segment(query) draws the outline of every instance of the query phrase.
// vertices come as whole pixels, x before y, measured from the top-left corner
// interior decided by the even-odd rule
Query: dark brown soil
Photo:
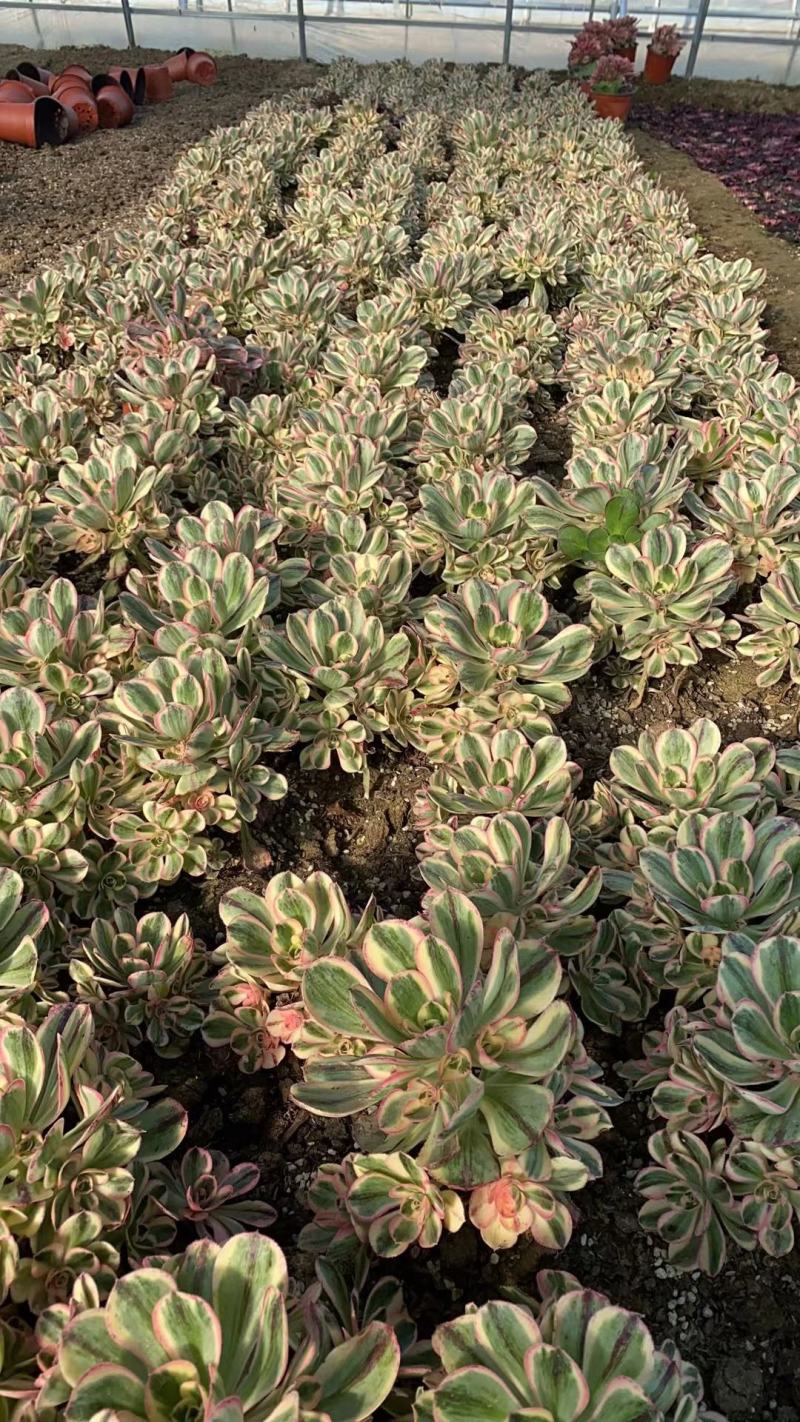
[[[0,284],[17,285],[20,279],[106,229],[132,221],[155,188],[167,179],[178,155],[215,128],[238,123],[248,110],[269,98],[316,81],[320,66],[293,61],[272,61],[220,55],[218,84],[210,88],[188,83],[177,84],[172,101],[139,109],[132,124],[124,129],[100,131],[62,147],[33,150],[0,143]],[[110,65],[136,65],[161,61],[168,52],[153,49],[115,50],[103,46],[92,49],[66,47],[51,51],[37,51],[0,44],[0,74],[25,59],[57,71],[72,63],[82,63],[94,73],[105,72]]]

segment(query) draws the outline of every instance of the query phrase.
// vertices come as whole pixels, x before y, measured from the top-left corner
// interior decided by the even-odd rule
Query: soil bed
[[[579,1212],[572,1244],[557,1257],[528,1244],[499,1255],[489,1253],[469,1225],[429,1254],[415,1250],[383,1269],[401,1277],[421,1331],[510,1285],[533,1292],[536,1268],[563,1268],[645,1315],[657,1338],[675,1336],[683,1352],[704,1370],[710,1402],[734,1422],[800,1422],[796,1386],[800,1368],[800,1255],[775,1260],[734,1249],[721,1278],[675,1274],[638,1225],[634,1174],[645,1163],[650,1126],[643,1101],[634,1098],[614,1112],[614,1131],[599,1142],[606,1170],[603,1179],[576,1197]],[[0,147],[0,278],[15,280],[114,222],[129,219],[170,171],[178,153],[218,124],[234,123],[255,103],[315,78],[316,66],[222,58],[219,85],[210,90],[180,85],[173,103],[145,111],[132,128],[41,153]],[[257,867],[244,867],[223,835],[228,861],[203,883],[184,878],[147,905],[175,915],[185,910],[210,950],[223,938],[217,908],[220,896],[238,883],[256,890],[279,870],[323,869],[337,878],[356,913],[373,893],[385,914],[413,915],[422,892],[409,813],[415,792],[429,773],[420,756],[382,752],[372,759],[372,792],[367,800],[360,779],[332,771],[306,773],[288,756],[289,796],[269,809],[253,832],[261,848]],[[288,1095],[299,1068],[289,1058],[273,1072],[243,1076],[229,1053],[208,1051],[199,1043],[176,1062],[141,1053],[143,1063],[190,1109],[190,1143],[224,1150],[233,1160],[256,1159],[263,1171],[262,1193],[280,1212],[272,1233],[287,1248],[294,1277],[309,1280],[313,1263],[296,1250],[297,1233],[307,1219],[304,1193],[318,1165],[369,1145],[370,1122],[318,1120],[295,1110]],[[720,725],[726,740],[764,733],[780,744],[797,739],[798,690],[785,684],[759,691],[751,664],[717,657],[652,687],[637,709],[598,671],[574,688],[574,704],[557,724],[588,785],[605,772],[610,749],[642,732],[711,715]],[[764,230],[720,183],[685,157],[640,131],[633,137],[646,168],[686,197],[705,244],[724,257],[747,256],[766,269],[770,342],[786,367],[800,375],[800,254]],[[620,1086],[613,1064],[639,1053],[639,1033],[620,1041],[596,1032],[588,1043],[612,1085]],[[75,59],[100,68],[131,54],[102,49],[34,56],[57,66]],[[565,457],[554,420],[530,462],[546,470]],[[767,86],[725,85],[726,90],[742,89],[741,107],[756,106]],[[800,111],[800,93],[785,91],[786,112]],[[4,46],[0,59],[6,69],[23,54]],[[680,102],[681,84],[674,84],[660,102]],[[137,51],[136,62],[158,58],[158,51]]]

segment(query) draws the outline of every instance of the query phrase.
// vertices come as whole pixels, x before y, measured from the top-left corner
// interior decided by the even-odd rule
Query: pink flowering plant
[[[634,67],[631,62],[619,55],[605,55],[597,62],[592,77],[592,87],[594,92],[617,95],[626,95],[632,92],[634,84]]]
[[[684,42],[681,37],[677,26],[668,24],[656,27],[650,39],[648,47],[651,53],[676,59],[684,47]]]
[[[635,46],[638,40],[638,20],[635,16],[627,15],[601,22],[611,38],[613,48],[612,52],[617,53]]]
[[[597,21],[587,21],[576,34],[570,49],[568,59],[568,70],[580,78],[591,77],[599,60],[605,56],[617,55],[636,45],[638,22],[635,17],[621,17],[615,20]]]

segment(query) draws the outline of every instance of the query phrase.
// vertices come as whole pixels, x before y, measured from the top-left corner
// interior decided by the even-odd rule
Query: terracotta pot
[[[143,68],[123,68],[115,66],[110,68],[109,75],[121,85],[137,107],[144,103],[146,95],[146,76]]]
[[[617,54],[633,63],[635,63],[637,46],[635,44],[617,51],[616,52]]]
[[[48,87],[53,77],[53,72],[29,62],[24,61],[17,66],[18,71],[23,77],[30,78],[37,80]]]
[[[89,88],[78,81],[67,81],[59,89],[56,96],[61,104],[72,111],[75,115],[79,126],[80,132],[84,134],[96,131],[99,125],[98,107],[94,96]]]
[[[100,129],[115,128],[125,126],[131,122],[134,114],[134,105],[132,100],[119,84],[114,81],[109,81],[95,93]]]
[[[189,58],[194,52],[190,47],[183,47],[170,57],[165,63],[174,82],[181,82],[187,80],[187,62]]]
[[[35,148],[48,144],[58,145],[65,141],[68,131],[68,118],[61,104],[48,96],[38,98],[30,104],[14,103],[0,103],[0,140]]]
[[[187,59],[186,76],[189,81],[206,86],[210,86],[216,82],[218,72],[215,60],[207,52],[193,52]]]
[[[93,100],[94,96],[90,87],[75,76],[64,76],[56,81],[54,86],[51,92],[52,96],[60,100],[60,96],[65,92],[73,93],[77,91]]]
[[[662,85],[668,82],[677,56],[672,56],[655,53],[648,47],[643,74],[645,82],[652,85]]]
[[[612,94],[593,91],[592,96],[593,103],[598,117],[614,119],[623,123],[627,121],[632,102],[632,94]]]
[[[61,76],[69,75],[82,78],[86,83],[90,83],[92,78],[91,72],[82,65],[77,64],[66,66],[61,72]]]
[[[33,96],[29,88],[20,81],[7,79],[0,82],[0,102],[7,103],[33,103]]]
[[[173,81],[166,64],[145,66],[146,90],[146,97],[148,102],[155,103],[164,102],[172,98],[174,92]]]
[[[23,82],[30,91],[33,97],[47,96],[49,93],[49,85],[41,83],[39,80],[27,76],[23,74],[18,69],[8,70],[6,78],[12,80],[19,82]]]

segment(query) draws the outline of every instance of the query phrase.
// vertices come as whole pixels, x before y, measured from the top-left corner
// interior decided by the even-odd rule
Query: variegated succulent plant
[[[304,1420],[359,1422],[370,1417],[392,1389],[398,1369],[399,1347],[390,1326],[376,1322],[330,1350],[307,1333],[290,1346],[286,1301],[288,1278],[282,1251],[265,1236],[242,1233],[221,1246],[205,1241],[172,1258],[168,1268],[139,1268],[117,1282],[104,1308],[85,1308],[64,1323],[41,1398],[43,1403],[62,1408],[70,1422],[80,1422],[118,1409],[122,1400],[128,1417],[148,1422],[156,1408],[165,1416],[219,1417],[225,1415],[274,1422],[292,1416]]]
[[[542,1303],[490,1302],[437,1329],[432,1340],[440,1365],[428,1387],[418,1395],[414,1412],[415,1422],[479,1422],[489,1416],[505,1422],[524,1415],[550,1422],[563,1418],[640,1419],[644,1422],[667,1422],[668,1418],[711,1421],[715,1415],[701,1410],[702,1390],[691,1369],[687,1371],[674,1352],[657,1349],[642,1318],[614,1305],[602,1294],[582,1288],[573,1276],[549,1270],[536,1276]]]
[[[544,1276],[542,1308],[492,1303],[436,1333],[439,1361],[412,1356],[393,1396],[399,1353],[413,1333],[391,1279],[360,1301],[364,1245],[387,1257],[471,1225],[494,1250],[528,1236],[540,1248],[562,1247],[577,1215],[569,1197],[602,1170],[596,1146],[615,1098],[584,1049],[580,1013],[607,1032],[644,1020],[668,990],[670,1012],[628,1072],[661,1117],[642,1217],[682,1267],[718,1269],[730,1240],[780,1256],[792,1247],[800,1193],[797,1038],[800,761],[755,735],[730,745],[705,718],[619,746],[591,798],[578,799],[582,751],[552,727],[594,661],[641,699],[650,682],[719,650],[752,657],[762,686],[797,677],[800,394],[766,349],[759,271],[703,254],[684,203],[646,177],[621,127],[597,123],[575,87],[494,68],[341,63],[314,88],[267,103],[187,150],[136,226],[93,243],[0,301],[0,1121],[5,1132],[0,1277],[13,1302],[41,1315],[38,1336],[0,1319],[2,1410],[19,1422],[128,1417],[148,1422],[363,1422],[379,1409],[425,1422],[535,1416],[538,1422],[709,1420],[695,1375],[632,1318],[566,1276]],[[363,1148],[319,1170],[304,1242],[342,1264],[318,1260],[318,1286],[287,1311],[285,1266],[274,1245],[241,1231],[270,1222],[253,1165],[200,1139],[175,1163],[187,1119],[144,1066],[186,1051],[199,1080],[208,1047],[220,1075],[302,1063],[299,1105],[333,1117],[375,1110]],[[282,837],[276,877],[241,881],[230,835],[239,832],[249,873],[269,863],[260,825],[289,787],[274,757],[298,746],[301,771],[362,772],[398,751],[421,786],[413,807],[426,892],[418,918],[381,918],[381,866],[363,884],[290,863]],[[212,957],[193,934],[223,871],[225,941]],[[631,39],[624,17],[587,30],[589,49]],[[170,1255],[191,1225],[213,1238]],[[767,578],[744,613],[741,583]]]

